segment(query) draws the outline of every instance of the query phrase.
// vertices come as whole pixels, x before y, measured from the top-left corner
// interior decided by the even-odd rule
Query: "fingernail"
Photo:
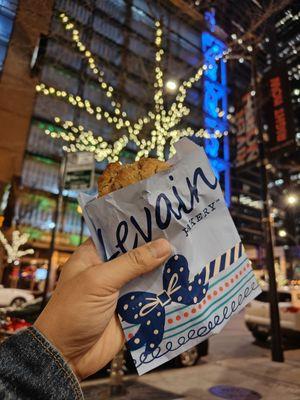
[[[171,252],[171,247],[169,243],[166,239],[159,239],[150,243],[150,247],[149,245],[150,250],[155,258],[162,258],[170,254]]]

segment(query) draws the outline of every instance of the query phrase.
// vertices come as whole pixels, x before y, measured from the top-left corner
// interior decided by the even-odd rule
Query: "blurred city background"
[[[300,112],[300,32],[299,28],[300,10],[299,2],[286,0],[163,0],[30,0],[0,0],[0,230],[0,306],[18,307],[27,302],[45,302],[54,287],[62,266],[77,246],[90,236],[77,201],[79,191],[97,194],[97,178],[110,161],[128,163],[146,155],[165,159],[174,154],[174,143],[185,135],[205,148],[213,169],[221,184],[226,201],[258,278],[265,290],[246,320],[248,328],[257,339],[264,341],[271,337],[269,311],[264,306],[268,303],[269,272],[275,271],[277,287],[280,317],[285,329],[300,334]],[[195,355],[189,354],[182,364],[192,365],[208,349]],[[245,327],[240,340],[246,339],[249,355],[252,342]],[[239,319],[238,333],[244,326],[244,316]],[[29,325],[35,318],[21,315]],[[300,359],[299,351],[292,356],[293,362]],[[270,282],[271,296],[275,286]],[[263,347],[264,356],[269,352]]]

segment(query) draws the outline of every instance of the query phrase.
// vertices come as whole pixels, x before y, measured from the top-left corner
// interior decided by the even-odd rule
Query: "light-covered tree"
[[[7,254],[7,259],[8,263],[14,263],[23,256],[29,254],[34,254],[34,250],[32,248],[24,250],[21,250],[20,247],[26,244],[29,238],[29,234],[25,233],[21,234],[20,232],[16,230],[17,231],[13,231],[11,245],[8,241],[2,232],[1,230],[0,233],[0,241],[5,249]]]

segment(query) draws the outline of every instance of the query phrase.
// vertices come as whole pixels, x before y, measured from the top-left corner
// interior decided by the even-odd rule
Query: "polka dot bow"
[[[208,283],[205,282],[206,271],[204,266],[200,274],[196,274],[193,280],[189,282],[189,272],[188,263],[185,257],[181,255],[175,255],[170,258],[165,265],[163,273],[163,290],[158,294],[138,291],[125,294],[119,299],[117,310],[122,320],[132,325],[133,330],[138,327],[135,334],[128,340],[127,344],[130,350],[133,351],[145,346],[145,354],[151,353],[161,343],[164,334],[165,320],[165,308],[173,302],[186,305],[198,304],[205,296],[208,289]]]

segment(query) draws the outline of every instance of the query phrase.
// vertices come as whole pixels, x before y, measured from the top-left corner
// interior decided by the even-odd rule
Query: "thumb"
[[[164,239],[159,239],[132,250],[125,254],[113,260],[101,265],[101,275],[105,274],[106,278],[110,281],[111,288],[118,290],[127,283],[137,277],[151,271],[161,265],[170,254],[171,252],[171,247],[168,241]]]

